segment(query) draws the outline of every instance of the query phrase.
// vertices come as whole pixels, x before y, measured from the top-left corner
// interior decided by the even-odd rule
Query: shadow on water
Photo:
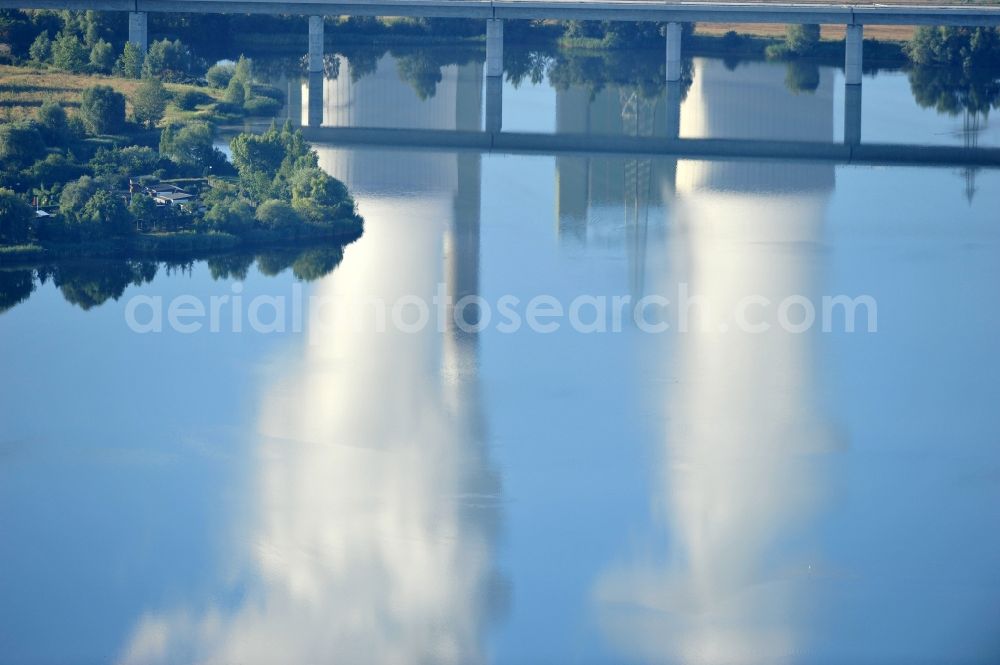
[[[128,287],[151,283],[161,271],[170,274],[178,272],[190,272],[199,261],[192,260],[180,261],[139,259],[95,260],[68,261],[27,268],[0,269],[0,315],[28,300],[39,286],[50,282],[60,291],[67,302],[87,311],[111,300],[119,300]],[[289,270],[296,279],[307,282],[318,280],[332,272],[343,260],[344,248],[340,245],[304,248],[279,248],[251,253],[225,254],[203,259],[213,280],[245,280],[255,264],[259,273],[272,278]]]

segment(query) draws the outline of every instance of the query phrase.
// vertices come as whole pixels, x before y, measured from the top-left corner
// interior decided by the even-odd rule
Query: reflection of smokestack
[[[741,64],[734,70],[728,70],[720,59],[698,59],[694,60],[694,79],[681,112],[681,135],[686,138],[713,138],[829,142],[833,141],[833,92],[834,76],[830,68],[822,68],[816,91],[793,93],[786,88],[783,69],[771,63],[750,62]],[[832,164],[813,164],[798,162],[700,162],[687,160],[678,165],[677,191],[690,191],[701,189],[763,193],[812,191],[829,193],[834,187],[834,168]]]
[[[668,416],[659,491],[654,500],[669,523],[669,557],[655,556],[606,574],[597,585],[603,623],[611,639],[632,655],[646,660],[700,663],[792,662],[801,647],[800,620],[809,600],[802,587],[809,563],[781,544],[791,541],[821,492],[808,456],[831,445],[814,391],[813,336],[785,331],[774,325],[776,305],[790,295],[803,295],[815,303],[816,255],[826,198],[833,184],[833,168],[825,165],[680,162],[677,166],[677,187],[670,244],[676,276],[663,292],[676,294],[680,285],[699,300],[691,306],[688,330],[676,334],[676,384],[666,396]],[[825,71],[815,96],[793,96],[784,88],[783,71],[771,65],[749,65],[729,73],[720,62],[696,60],[694,82],[681,115],[683,136],[722,138],[775,138],[828,141],[832,139],[832,80]],[[729,317],[747,295],[771,301],[769,333],[756,334],[735,329]]]
[[[479,157],[461,165],[457,155],[444,152],[413,156],[426,170],[412,175],[351,151],[318,147],[322,165],[355,190],[366,225],[364,237],[351,246],[340,268],[316,286],[316,295],[330,304],[313,313],[302,361],[283,358],[276,376],[262,391],[255,472],[246,524],[235,525],[236,543],[248,549],[236,602],[143,617],[126,649],[122,662],[421,662],[472,663],[485,662],[484,632],[505,601],[493,554],[500,517],[500,485],[485,444],[478,384],[475,336],[463,337],[451,328],[442,335],[433,323],[415,334],[388,325],[382,333],[375,330],[375,302],[391,305],[414,294],[430,304],[440,281],[453,294],[478,292]],[[481,89],[481,68],[450,67],[439,86],[451,106],[452,130],[482,117],[474,92]],[[364,94],[394,95],[401,83],[395,75],[380,80],[390,91],[367,85],[347,91],[355,114],[369,106]],[[463,94],[447,97],[449,87]]]

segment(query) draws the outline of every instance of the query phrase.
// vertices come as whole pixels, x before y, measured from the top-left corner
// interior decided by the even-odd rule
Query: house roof
[[[166,192],[157,194],[156,199],[162,199],[168,201],[175,201],[184,200],[188,199],[193,198],[193,195],[183,192]]]

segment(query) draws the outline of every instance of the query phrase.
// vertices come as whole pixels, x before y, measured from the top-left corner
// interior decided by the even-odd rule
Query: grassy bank
[[[32,118],[37,110],[44,102],[51,101],[59,103],[71,114],[79,107],[81,94],[86,89],[98,84],[110,86],[131,100],[141,84],[141,80],[95,74],[75,74],[54,69],[31,66],[0,65],[0,119],[7,122]],[[182,111],[174,105],[168,105],[165,117],[166,122],[196,119],[212,119],[214,112],[212,105],[222,101],[224,91],[189,84],[166,83],[165,87],[174,96],[187,92],[195,92],[207,95],[212,101],[199,105],[194,111]],[[131,101],[126,112],[131,113]]]

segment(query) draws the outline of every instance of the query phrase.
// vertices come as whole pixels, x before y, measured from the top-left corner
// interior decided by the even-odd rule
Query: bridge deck
[[[114,11],[216,13],[442,17],[528,19],[583,19],[637,21],[678,22],[865,24],[874,25],[959,25],[1000,26],[1000,6],[975,5],[899,4],[832,4],[813,0],[799,3],[765,2],[730,3],[712,2],[660,2],[648,0],[350,0],[342,2],[326,0],[294,0],[282,2],[271,0],[0,0],[0,8],[97,10]]]

